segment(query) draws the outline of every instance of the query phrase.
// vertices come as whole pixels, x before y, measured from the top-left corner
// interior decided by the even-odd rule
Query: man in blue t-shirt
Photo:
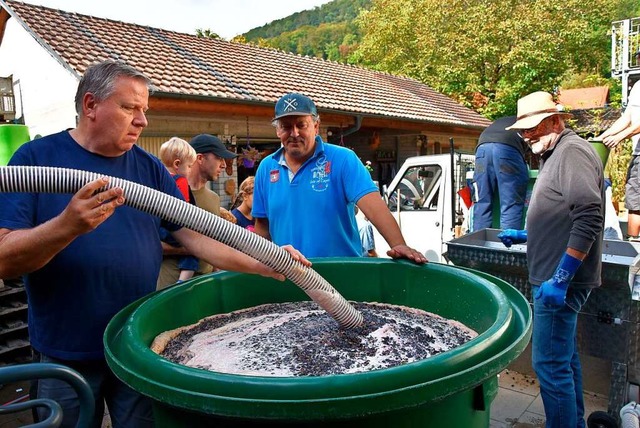
[[[282,144],[281,148],[261,162],[256,173],[252,214],[255,219],[255,230],[262,236],[280,245],[289,244],[294,245],[308,257],[361,256],[361,244],[354,213],[354,205],[358,206],[389,244],[390,249],[387,254],[393,258],[406,258],[422,264],[427,261],[423,254],[407,246],[396,222],[381,198],[367,170],[352,150],[323,142],[318,134],[320,119],[314,102],[303,94],[291,93],[280,98],[275,105],[275,117],[273,123]]]
[[[99,173],[105,177],[88,183],[74,195],[47,193],[0,193],[0,278],[12,278],[23,274],[29,303],[29,331],[35,361],[59,363],[77,370],[91,385],[96,401],[95,426],[100,426],[106,401],[114,427],[153,426],[150,400],[132,390],[113,375],[106,364],[102,340],[107,323],[120,310],[134,301],[154,291],[162,257],[159,229],[161,223],[193,255],[216,264],[220,268],[264,275],[284,280],[283,276],[261,263],[219,242],[123,204],[127,196],[121,188],[101,189],[108,185],[108,176],[124,178],[182,199],[173,179],[158,159],[136,146],[136,141],[146,126],[150,80],[136,69],[116,61],[106,61],[89,67],[80,82],[75,100],[78,119],[78,127],[23,144],[10,161],[10,165],[49,166],[80,169]],[[41,379],[34,390],[38,397],[56,400],[63,408],[63,426],[75,426],[78,415],[78,401],[74,390],[64,382],[56,379]],[[287,248],[293,257],[308,265],[308,261],[292,248]]]

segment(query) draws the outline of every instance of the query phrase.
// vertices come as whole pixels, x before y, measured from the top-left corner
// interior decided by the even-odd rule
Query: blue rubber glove
[[[542,283],[539,288],[534,299],[542,299],[542,303],[546,306],[555,307],[560,307],[564,305],[565,298],[568,287],[576,272],[582,263],[582,261],[570,255],[565,253],[560,262],[552,278]]]
[[[527,241],[527,230],[505,229],[496,236],[503,242],[506,247],[511,247],[511,245],[516,244],[523,243]]]

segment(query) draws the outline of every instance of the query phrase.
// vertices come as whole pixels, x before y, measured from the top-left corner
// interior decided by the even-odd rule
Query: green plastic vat
[[[30,140],[30,137],[28,127],[24,125],[12,124],[0,124],[0,166],[6,166],[14,152],[24,143]]]
[[[202,277],[153,294],[129,306],[115,316],[107,327],[104,338],[108,364],[117,376],[134,389],[153,398],[157,427],[254,427],[261,426],[404,427],[441,426],[467,428],[489,426],[491,403],[498,392],[497,375],[525,349],[531,335],[531,313],[527,301],[515,288],[494,277],[467,269],[433,263],[422,266],[385,259],[351,259],[315,259],[313,267],[341,292],[347,300],[384,302],[420,308],[464,323],[480,333],[478,337],[458,348],[424,360],[393,368],[362,373],[313,377],[260,377],[224,374],[186,367],[167,361],[151,351],[149,346],[155,336],[163,331],[190,324],[211,314],[222,313],[266,303],[309,300],[308,296],[290,282],[283,283],[257,276],[225,272]]]

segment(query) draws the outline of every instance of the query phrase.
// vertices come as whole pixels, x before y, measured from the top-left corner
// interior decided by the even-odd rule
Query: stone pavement
[[[490,428],[543,428],[545,421],[544,411],[539,389],[539,385],[535,376],[520,373],[507,369],[499,374],[499,392],[491,407],[491,419]],[[595,410],[607,411],[608,400],[606,396],[598,393],[585,391],[584,395],[585,401],[585,418]]]
[[[529,344],[521,355],[499,374],[499,393],[492,403],[490,416],[491,420],[490,428],[543,428],[545,420],[543,405],[539,391],[539,385],[531,364],[531,344]],[[585,407],[585,421],[593,411],[607,411],[608,405],[608,396],[611,386],[610,382],[611,362],[606,360],[585,355],[580,355],[583,376]]]

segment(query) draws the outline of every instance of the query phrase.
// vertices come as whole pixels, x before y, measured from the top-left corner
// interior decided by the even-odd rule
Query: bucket
[[[603,166],[603,168],[606,167],[610,150],[609,148],[600,141],[590,140],[589,142],[596,151],[602,162]]]
[[[384,259],[344,258],[314,259],[313,268],[328,280],[348,301],[381,302],[416,307],[463,323],[480,333],[477,337],[459,347],[427,359],[387,369],[339,375],[296,377],[265,377],[225,374],[187,367],[168,361],[152,352],[149,347],[155,336],[164,331],[196,322],[204,317],[267,303],[309,300],[305,293],[293,284],[253,275],[223,272],[197,278],[146,297],[130,305],[115,316],[108,325],[104,338],[106,360],[114,373],[130,387],[154,399],[154,414],[157,427],[190,427],[201,426],[234,427],[294,426],[309,427],[417,427],[421,426],[474,427],[489,427],[491,403],[498,392],[497,375],[525,349],[531,334],[531,313],[528,303],[520,293],[504,281],[476,271],[433,263],[420,266],[407,262]]]
[[[6,166],[14,153],[22,144],[30,140],[28,127],[24,125],[12,124],[0,124],[0,166]]]

